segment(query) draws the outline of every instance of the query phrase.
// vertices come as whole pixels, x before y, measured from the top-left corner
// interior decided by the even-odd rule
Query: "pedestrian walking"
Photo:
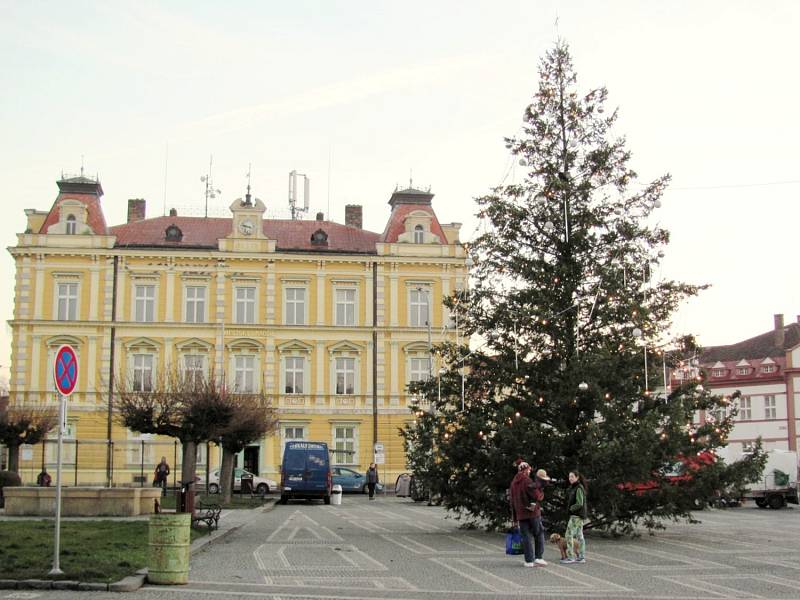
[[[369,496],[369,500],[374,500],[374,495],[376,486],[379,481],[378,471],[375,463],[370,463],[369,467],[366,473],[367,484],[368,488]]]
[[[160,462],[155,469],[154,485],[162,488],[162,496],[166,495],[167,480],[170,473],[170,468],[167,462],[166,457],[162,456]]]
[[[585,540],[583,532],[583,523],[588,516],[587,499],[588,486],[585,477],[576,470],[572,470],[568,476],[570,485],[567,504],[569,513],[569,518],[565,536],[567,557],[561,559],[561,563],[566,564],[585,563]],[[575,541],[578,545],[577,558],[575,554]]]
[[[519,527],[521,533],[525,567],[537,567],[535,554],[532,541],[535,531],[534,521],[537,513],[540,509],[539,504],[543,498],[541,490],[530,477],[531,467],[526,461],[518,462],[518,471],[511,483],[509,493],[509,498],[514,525]]]
[[[535,554],[534,563],[538,566],[547,566],[548,563],[543,559],[546,532],[543,523],[542,516],[541,505],[544,500],[544,488],[551,480],[544,469],[537,469],[534,481],[534,486],[537,492],[538,499],[533,519],[533,531]]]

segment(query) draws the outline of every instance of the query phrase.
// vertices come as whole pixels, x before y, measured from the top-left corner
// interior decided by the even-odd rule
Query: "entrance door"
[[[259,475],[259,453],[260,449],[259,446],[250,446],[244,449],[243,458],[243,468],[257,476]]]

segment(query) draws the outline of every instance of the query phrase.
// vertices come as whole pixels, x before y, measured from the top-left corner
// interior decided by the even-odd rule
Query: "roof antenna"
[[[309,208],[310,194],[310,180],[307,175],[300,173],[293,169],[289,174],[289,181],[288,192],[290,212],[292,220],[298,220],[302,218],[302,213],[308,212]],[[304,196],[303,207],[301,208],[297,206],[298,199],[297,180],[298,177],[302,177],[304,185],[303,196]]]
[[[200,181],[205,183],[205,218],[208,218],[208,202],[209,198],[215,199],[217,194],[221,194],[221,190],[217,189],[213,187],[213,182],[211,177],[211,173],[213,161],[213,155],[210,155],[209,167],[208,174],[204,176],[201,176]]]
[[[413,169],[410,169],[409,172],[410,173],[409,180],[409,189],[413,189]]]
[[[82,179],[84,175],[84,156],[82,153],[81,158],[81,171],[80,173]]]
[[[251,192],[251,163],[248,163],[248,171],[246,176],[247,178],[247,191],[243,205],[244,206],[253,206],[251,195],[250,190]]]

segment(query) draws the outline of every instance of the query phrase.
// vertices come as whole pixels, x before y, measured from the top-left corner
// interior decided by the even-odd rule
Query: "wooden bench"
[[[192,527],[197,523],[204,522],[209,529],[218,529],[218,524],[222,508],[217,504],[205,504],[201,502],[192,516]]]

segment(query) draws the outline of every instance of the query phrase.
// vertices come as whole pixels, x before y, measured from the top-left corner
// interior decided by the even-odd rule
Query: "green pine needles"
[[[469,521],[498,528],[510,520],[505,494],[519,457],[563,481],[574,468],[588,477],[590,524],[616,531],[630,531],[638,523],[657,528],[664,519],[685,518],[714,495],[758,476],[765,460],[759,449],[746,463],[730,467],[706,453],[724,444],[733,424],[736,399],[710,396],[698,375],[681,387],[664,392],[662,370],[696,354],[691,338],[669,342],[670,319],[680,303],[704,287],[654,277],[670,235],[652,222],[669,175],[641,185],[629,164],[631,156],[624,139],[612,134],[618,112],[606,110],[606,88],[580,92],[567,45],[559,41],[541,60],[539,88],[524,113],[521,134],[506,139],[506,146],[525,171],[523,182],[501,186],[477,200],[483,228],[468,250],[475,261],[470,288],[446,300],[473,348],[448,344],[435,348],[435,360],[445,369],[440,376],[412,387],[425,398],[425,407],[415,407],[415,423],[402,431],[414,475],[448,507]],[[565,485],[555,485],[548,491],[544,511],[553,525],[567,521]],[[700,410],[719,417],[695,426]]]

